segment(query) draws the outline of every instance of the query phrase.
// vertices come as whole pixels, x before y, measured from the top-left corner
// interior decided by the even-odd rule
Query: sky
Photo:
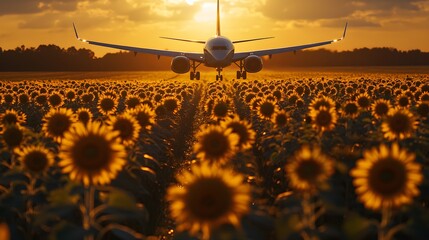
[[[74,21],[81,37],[86,39],[117,44],[160,49],[201,52],[203,45],[195,43],[184,43],[158,38],[162,36],[206,40],[215,35],[216,9],[216,0],[43,0],[0,0],[0,48],[10,49],[23,45],[27,47],[36,47],[41,44],[53,44],[63,47],[90,48],[100,57],[109,52],[116,52],[117,50],[88,45],[77,41],[74,36],[72,24]],[[232,40],[271,36],[275,39],[236,45],[236,51],[289,46],[333,39],[341,36],[345,23],[349,23],[348,33],[345,41],[324,48],[339,51],[365,47],[392,47],[402,50],[420,49],[429,52],[429,0],[291,0],[221,0],[221,20],[222,34]]]

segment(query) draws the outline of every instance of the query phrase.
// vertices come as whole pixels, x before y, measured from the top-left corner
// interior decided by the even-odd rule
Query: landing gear
[[[223,68],[218,68],[216,69],[218,73],[216,76],[216,80],[221,80],[222,81],[223,80],[223,76],[221,75],[222,69]]]
[[[201,65],[201,63],[195,64],[195,61],[192,61],[192,66],[191,64],[192,70],[190,72],[190,80],[195,80],[193,79],[200,80],[200,72],[196,70],[199,65]]]
[[[240,69],[237,73],[236,78],[239,79],[241,78],[245,80],[246,78],[247,80],[247,73],[244,69],[244,64],[243,60],[240,60],[239,64],[236,63],[238,62],[234,62],[235,66],[236,64]]]
[[[242,79],[247,79],[247,72],[245,71],[237,71],[236,76],[237,79],[244,78]]]

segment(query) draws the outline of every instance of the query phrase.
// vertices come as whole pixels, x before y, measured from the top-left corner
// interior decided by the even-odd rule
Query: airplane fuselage
[[[231,40],[225,37],[221,36],[217,36],[208,40],[205,45],[204,50],[204,65],[208,67],[223,68],[229,66],[233,61],[234,54],[235,48]]]

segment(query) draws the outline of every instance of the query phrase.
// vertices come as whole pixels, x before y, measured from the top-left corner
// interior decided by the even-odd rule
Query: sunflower
[[[63,100],[61,95],[58,93],[53,93],[48,97],[47,101],[48,99],[48,103],[52,108],[56,108],[59,107],[63,104]]]
[[[141,103],[140,98],[138,96],[132,95],[128,95],[125,101],[125,103],[128,109],[132,109],[138,107]]]
[[[325,107],[327,109],[335,108],[335,102],[330,98],[325,96],[321,96],[312,100],[309,106],[309,110],[312,111],[316,111],[320,109],[321,107]]]
[[[375,101],[372,106],[372,113],[374,117],[379,118],[385,117],[388,113],[391,108],[389,101],[383,99],[379,99]]]
[[[54,162],[54,154],[49,151],[49,150],[42,146],[38,145],[39,146],[34,146],[24,147],[20,149],[14,150],[18,157],[18,160],[21,162],[24,169],[36,174],[42,173],[48,169]]]
[[[162,102],[162,104],[167,112],[173,114],[180,110],[180,101],[175,97],[165,97]]]
[[[210,126],[204,127],[204,125],[196,135],[197,143],[194,147],[194,151],[199,159],[212,161],[219,162],[223,162],[230,158],[231,156],[235,154],[235,147],[239,142],[239,137],[236,133],[232,133],[232,129],[225,129],[221,127],[217,126]]]
[[[65,95],[65,96],[67,100],[72,101],[76,98],[76,94],[74,90],[72,89],[68,89]]]
[[[152,126],[155,124],[155,111],[151,109],[148,105],[142,105],[138,107],[127,111],[130,115],[134,116],[140,126],[142,130],[151,130]]]
[[[16,100],[15,99],[13,95],[8,93],[9,94],[6,94],[3,96],[4,100],[5,103],[9,105],[14,104],[12,103]]]
[[[48,96],[45,94],[41,94],[37,96],[36,95],[35,102],[38,106],[43,106],[47,103],[48,99]]]
[[[252,148],[252,146],[255,141],[255,137],[256,133],[255,132],[252,128],[252,126],[248,121],[244,120],[240,120],[240,119],[236,114],[235,116],[226,120],[221,122],[221,126],[226,129],[230,128],[231,130],[232,128],[232,133],[238,134],[239,138],[239,140],[237,146],[240,150],[246,150]]]
[[[167,199],[170,203],[170,213],[177,225],[177,230],[182,231],[188,231],[195,236],[202,232],[202,239],[209,239],[211,232],[222,225],[227,224],[231,224],[237,227],[240,225],[240,218],[249,211],[249,205],[251,200],[250,187],[243,183],[243,177],[229,169],[223,169],[216,165],[212,165],[206,162],[202,162],[201,165],[193,165],[191,171],[187,171],[177,176],[179,186],[172,186],[167,189]]]
[[[91,93],[86,93],[82,95],[81,98],[82,102],[87,104],[91,103],[94,99],[94,95]]]
[[[97,122],[90,122],[86,125],[77,122],[69,131],[65,133],[63,141],[61,143],[59,155],[60,159],[59,166],[62,167],[62,172],[68,174],[72,180],[83,182],[84,186],[93,185],[102,185],[110,183],[111,180],[115,178],[118,172],[121,171],[126,162],[126,152],[124,147],[119,141],[118,137],[119,132],[113,131]]]
[[[214,101],[212,111],[212,118],[219,120],[226,118],[230,112],[230,100],[226,98],[222,98]]]
[[[406,109],[394,108],[395,109],[390,109],[387,116],[382,124],[381,129],[384,134],[384,137],[388,139],[388,140],[403,139],[411,137],[417,127],[417,122],[413,114]]]
[[[358,104],[354,101],[347,101],[344,105],[344,106],[341,112],[342,112],[343,115],[351,118],[352,119],[356,118],[359,114],[359,108]]]
[[[45,132],[46,136],[51,137],[58,142],[63,138],[65,132],[69,130],[72,125],[75,121],[75,117],[71,109],[61,108],[57,109],[52,109],[44,116],[43,121],[44,123],[41,131]]]
[[[399,207],[405,204],[412,202],[412,198],[420,194],[417,186],[422,182],[423,178],[420,164],[414,162],[416,156],[401,148],[396,143],[390,148],[384,145],[364,152],[364,158],[359,160],[355,168],[351,170],[350,175],[354,178],[353,182],[360,200],[368,209],[379,210],[382,208],[392,208]]]
[[[1,133],[2,139],[5,144],[11,149],[18,147],[22,142],[24,139],[24,130],[21,126],[14,124],[10,125],[5,125]]]
[[[106,122],[114,131],[118,131],[119,133],[118,137],[119,137],[124,145],[128,146],[133,144],[137,140],[141,128],[138,122],[135,118],[135,117],[128,113],[124,113],[124,114],[117,116],[113,116]]]
[[[270,100],[264,99],[260,101],[258,106],[257,109],[259,117],[266,120],[271,120],[274,114],[277,110],[278,108],[276,104],[272,101]]]
[[[334,108],[327,109],[327,108],[323,106],[318,109],[320,110],[311,110],[309,114],[311,118],[313,124],[313,128],[314,128],[322,132],[331,130],[334,128],[337,121],[337,116],[336,112]]]
[[[409,106],[410,102],[410,100],[408,96],[404,94],[403,94],[398,97],[397,98],[397,104],[401,107],[405,108]]]
[[[0,114],[0,126],[10,125],[15,124],[17,124],[21,125],[25,123],[26,119],[26,115],[23,113],[20,114],[13,109],[9,110],[6,110],[4,113]]]
[[[18,101],[19,103],[24,105],[29,103],[30,101],[30,96],[26,93],[25,92],[21,94],[18,97]]]
[[[81,122],[85,124],[86,124],[92,120],[93,115],[90,109],[86,108],[79,108],[76,112],[76,117],[77,121]]]
[[[328,157],[322,153],[320,147],[314,147],[304,146],[287,162],[285,167],[286,175],[290,181],[291,186],[296,189],[302,191],[308,191],[313,192],[317,190],[317,188],[327,181],[334,171],[334,162]]]
[[[108,115],[116,111],[116,107],[118,103],[116,99],[109,95],[102,95],[104,96],[100,96],[98,103],[98,110],[104,115]]]
[[[273,117],[272,120],[276,127],[277,128],[282,128],[286,126],[289,121],[289,117],[285,110],[279,110],[275,112]]]
[[[371,98],[367,95],[369,94],[364,93],[362,94],[360,94],[356,99],[356,101],[359,106],[362,110],[366,110],[370,108],[371,104]]]

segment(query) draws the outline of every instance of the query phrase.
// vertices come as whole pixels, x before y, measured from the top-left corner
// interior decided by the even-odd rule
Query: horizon
[[[159,0],[138,2],[133,0],[122,2],[116,0],[98,1],[71,0],[63,1],[45,0],[37,2],[4,0],[0,4],[0,19],[3,25],[0,31],[0,39],[4,49],[11,49],[23,45],[31,48],[49,41],[62,48],[73,46],[78,49],[83,48],[91,49],[97,57],[120,51],[82,44],[75,39],[71,22],[76,22],[80,34],[84,37],[100,41],[151,48],[201,52],[202,46],[198,44],[176,42],[159,39],[159,36],[186,38],[205,40],[215,34],[215,0]],[[426,41],[429,37],[429,1],[420,0],[402,1],[391,1],[383,0],[373,1],[365,0],[349,2],[331,0],[322,2],[304,1],[285,3],[281,0],[264,0],[256,1],[232,0],[230,1],[221,1],[222,29],[223,35],[233,40],[247,38],[272,36],[276,38],[261,42],[247,43],[236,45],[237,51],[285,46],[306,43],[339,37],[345,22],[349,22],[349,29],[346,40],[339,44],[332,45],[326,48],[333,51],[340,51],[383,46],[404,51],[419,49],[425,52],[429,51],[429,46]]]

